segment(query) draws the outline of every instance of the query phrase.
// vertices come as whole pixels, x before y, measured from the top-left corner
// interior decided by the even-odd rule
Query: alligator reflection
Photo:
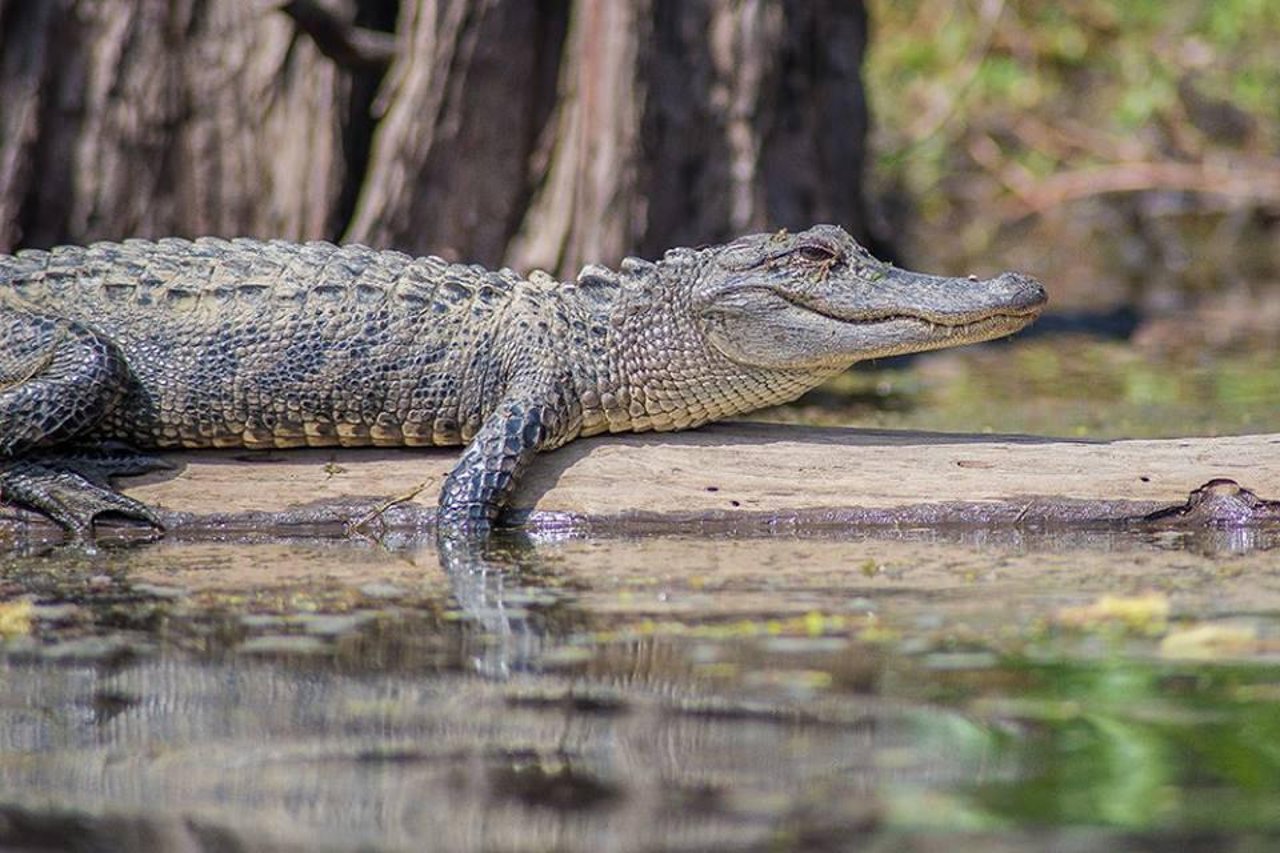
[[[477,673],[492,678],[505,678],[516,672],[528,671],[545,646],[544,638],[551,622],[548,612],[555,604],[566,602],[565,596],[550,592],[549,573],[529,535],[521,530],[503,530],[481,537],[441,534],[436,540],[441,568],[448,577],[454,599],[465,614],[484,630],[484,647],[472,658]],[[558,628],[563,631],[569,627],[562,623]]]
[[[1153,544],[1163,549],[1188,552],[1211,558],[1221,558],[1246,555],[1251,553],[1271,550],[1280,547],[1280,528],[1273,524],[1268,526],[1200,529],[1149,534],[1145,537]]]

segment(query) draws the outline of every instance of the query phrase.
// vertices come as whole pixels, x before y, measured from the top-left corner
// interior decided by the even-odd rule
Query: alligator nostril
[[[1007,289],[1012,304],[1021,308],[1032,308],[1040,306],[1047,302],[1047,294],[1044,287],[1038,280],[1023,274],[1010,272],[1002,275],[1000,279]]]
[[[1018,295],[1020,304],[1030,307],[1044,304],[1048,299],[1048,293],[1044,291],[1044,286],[1033,278],[1029,278],[1024,275]]]

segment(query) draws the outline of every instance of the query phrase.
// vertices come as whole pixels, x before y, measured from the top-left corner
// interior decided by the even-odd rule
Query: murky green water
[[[1103,439],[1246,434],[1280,431],[1280,348],[1246,346],[1239,352],[1213,352],[1190,342],[1176,353],[1147,353],[1121,343],[1082,336],[1053,337],[931,354],[898,367],[858,369],[842,375],[794,405],[769,411],[769,419],[787,422],[843,424],[883,428],[981,432],[1008,432]]]
[[[26,850],[1270,850],[1280,841],[1280,530],[1249,529],[1156,534],[1017,527],[817,531],[742,538],[562,534],[504,538],[481,550],[431,541],[167,541],[141,546],[0,556],[0,848]],[[989,358],[1017,357],[1008,362],[1025,387],[968,427],[1069,433],[1074,384],[1027,366],[1049,357],[1033,348],[977,352],[967,363],[944,359],[881,377],[854,409],[890,424],[956,426],[969,401],[1002,386]],[[1275,429],[1264,372],[1227,384],[1190,421],[1211,430]],[[1137,380],[1116,380],[1119,419],[1154,405],[1134,434],[1176,430],[1159,400],[1178,408],[1205,396],[1192,372],[1148,397]],[[939,415],[937,387],[970,387],[973,397],[948,400],[961,415]],[[1085,431],[1128,434],[1121,420]]]

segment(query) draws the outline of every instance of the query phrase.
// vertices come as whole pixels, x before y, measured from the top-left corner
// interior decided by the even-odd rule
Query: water
[[[1237,350],[1215,350],[1188,336],[1178,341],[1178,348],[1158,351],[1078,334],[1054,335],[953,350],[909,360],[899,369],[890,362],[877,368],[847,372],[792,406],[767,412],[768,419],[790,422],[944,431],[1016,433],[1102,439],[1247,434],[1280,432],[1280,346],[1267,342],[1241,343]]]
[[[829,531],[822,535],[712,540],[689,536],[507,537],[480,551],[456,546],[442,555],[433,542],[167,541],[147,547],[10,555],[1,573],[9,595],[0,715],[0,843],[87,849],[631,850],[636,849],[1147,849],[1153,844],[1205,849],[1260,849],[1280,831],[1280,572],[1268,530],[1149,534],[1009,529]],[[29,591],[37,604],[12,603],[16,591]]]

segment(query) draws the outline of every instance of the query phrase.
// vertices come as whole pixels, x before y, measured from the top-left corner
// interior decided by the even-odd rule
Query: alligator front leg
[[[539,451],[562,444],[565,439],[560,433],[561,421],[548,401],[519,397],[503,402],[485,421],[446,480],[441,491],[437,521],[440,532],[484,533],[489,530],[507,504],[521,474]]]

